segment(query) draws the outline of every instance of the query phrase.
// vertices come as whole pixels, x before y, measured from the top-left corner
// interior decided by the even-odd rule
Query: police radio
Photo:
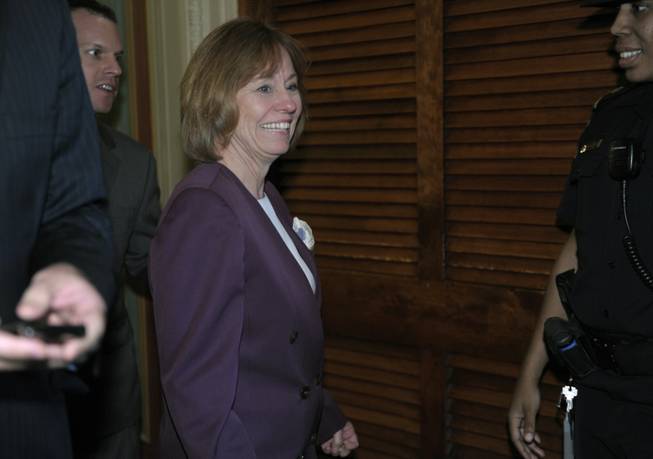
[[[559,364],[563,365],[574,379],[581,379],[593,372],[599,369],[588,349],[592,347],[586,342],[585,335],[578,325],[572,320],[568,321],[558,317],[551,317],[545,320],[543,334],[545,343],[555,361]]]
[[[627,180],[635,178],[639,173],[641,165],[644,160],[644,152],[640,144],[633,139],[619,139],[611,142],[609,146],[608,161],[609,173],[612,178],[618,181]]]

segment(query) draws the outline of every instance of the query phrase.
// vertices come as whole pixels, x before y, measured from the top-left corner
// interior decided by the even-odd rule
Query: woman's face
[[[620,6],[619,12],[612,26],[611,31],[616,38],[615,49],[619,56],[619,66],[624,69],[626,78],[631,82],[638,82],[653,81],[653,1],[648,0],[636,2],[625,3]]]
[[[266,77],[256,77],[237,92],[236,97],[239,113],[238,123],[231,140],[235,144],[251,153],[277,157],[288,151],[299,118],[302,112],[302,102],[297,83],[297,77],[288,53],[283,49],[280,54],[281,64],[273,75]]]

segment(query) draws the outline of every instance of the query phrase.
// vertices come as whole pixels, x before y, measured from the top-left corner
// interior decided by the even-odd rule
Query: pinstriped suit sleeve
[[[63,0],[0,0],[0,320],[9,322],[15,318],[15,308],[34,271],[56,262],[70,262],[85,273],[107,299],[112,295],[111,252],[108,217],[100,208],[104,197],[99,158],[99,148],[93,117],[82,76],[69,10]],[[60,387],[52,371],[1,372],[0,377],[0,458],[48,458],[67,459],[72,457],[67,417]]]
[[[112,304],[114,283],[111,271],[112,250],[109,218],[106,212],[105,192],[101,170],[99,143],[96,124],[81,71],[75,35],[68,10],[61,7],[62,25],[58,79],[59,91],[56,100],[56,118],[48,183],[40,228],[32,254],[32,272],[55,262],[68,262],[79,268],[101,292],[108,305]]]

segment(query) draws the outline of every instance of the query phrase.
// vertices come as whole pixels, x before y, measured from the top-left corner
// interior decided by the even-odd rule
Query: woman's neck
[[[221,159],[218,162],[228,168],[241,182],[245,187],[256,199],[260,199],[264,197],[264,187],[265,179],[271,163],[257,157],[253,154],[249,154],[239,149],[227,147],[224,151],[220,152]]]

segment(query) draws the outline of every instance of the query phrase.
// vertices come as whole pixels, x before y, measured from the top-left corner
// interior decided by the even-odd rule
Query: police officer
[[[598,369],[586,377],[573,382],[579,391],[573,402],[575,425],[573,442],[576,459],[633,458],[653,458],[650,436],[653,431],[653,279],[647,266],[653,267],[653,1],[626,2],[613,0],[584,2],[588,6],[614,6],[618,11],[610,32],[614,35],[618,62],[629,84],[612,92],[595,104],[590,123],[582,134],[558,213],[558,223],[573,229],[555,264],[542,309],[513,397],[508,418],[511,439],[520,455],[528,459],[544,457],[540,436],[535,429],[535,419],[540,403],[539,381],[548,358],[542,337],[545,319],[556,316],[567,318],[556,290],[554,278],[558,274],[571,269],[577,271],[571,297],[572,310],[591,342],[589,351]]]

